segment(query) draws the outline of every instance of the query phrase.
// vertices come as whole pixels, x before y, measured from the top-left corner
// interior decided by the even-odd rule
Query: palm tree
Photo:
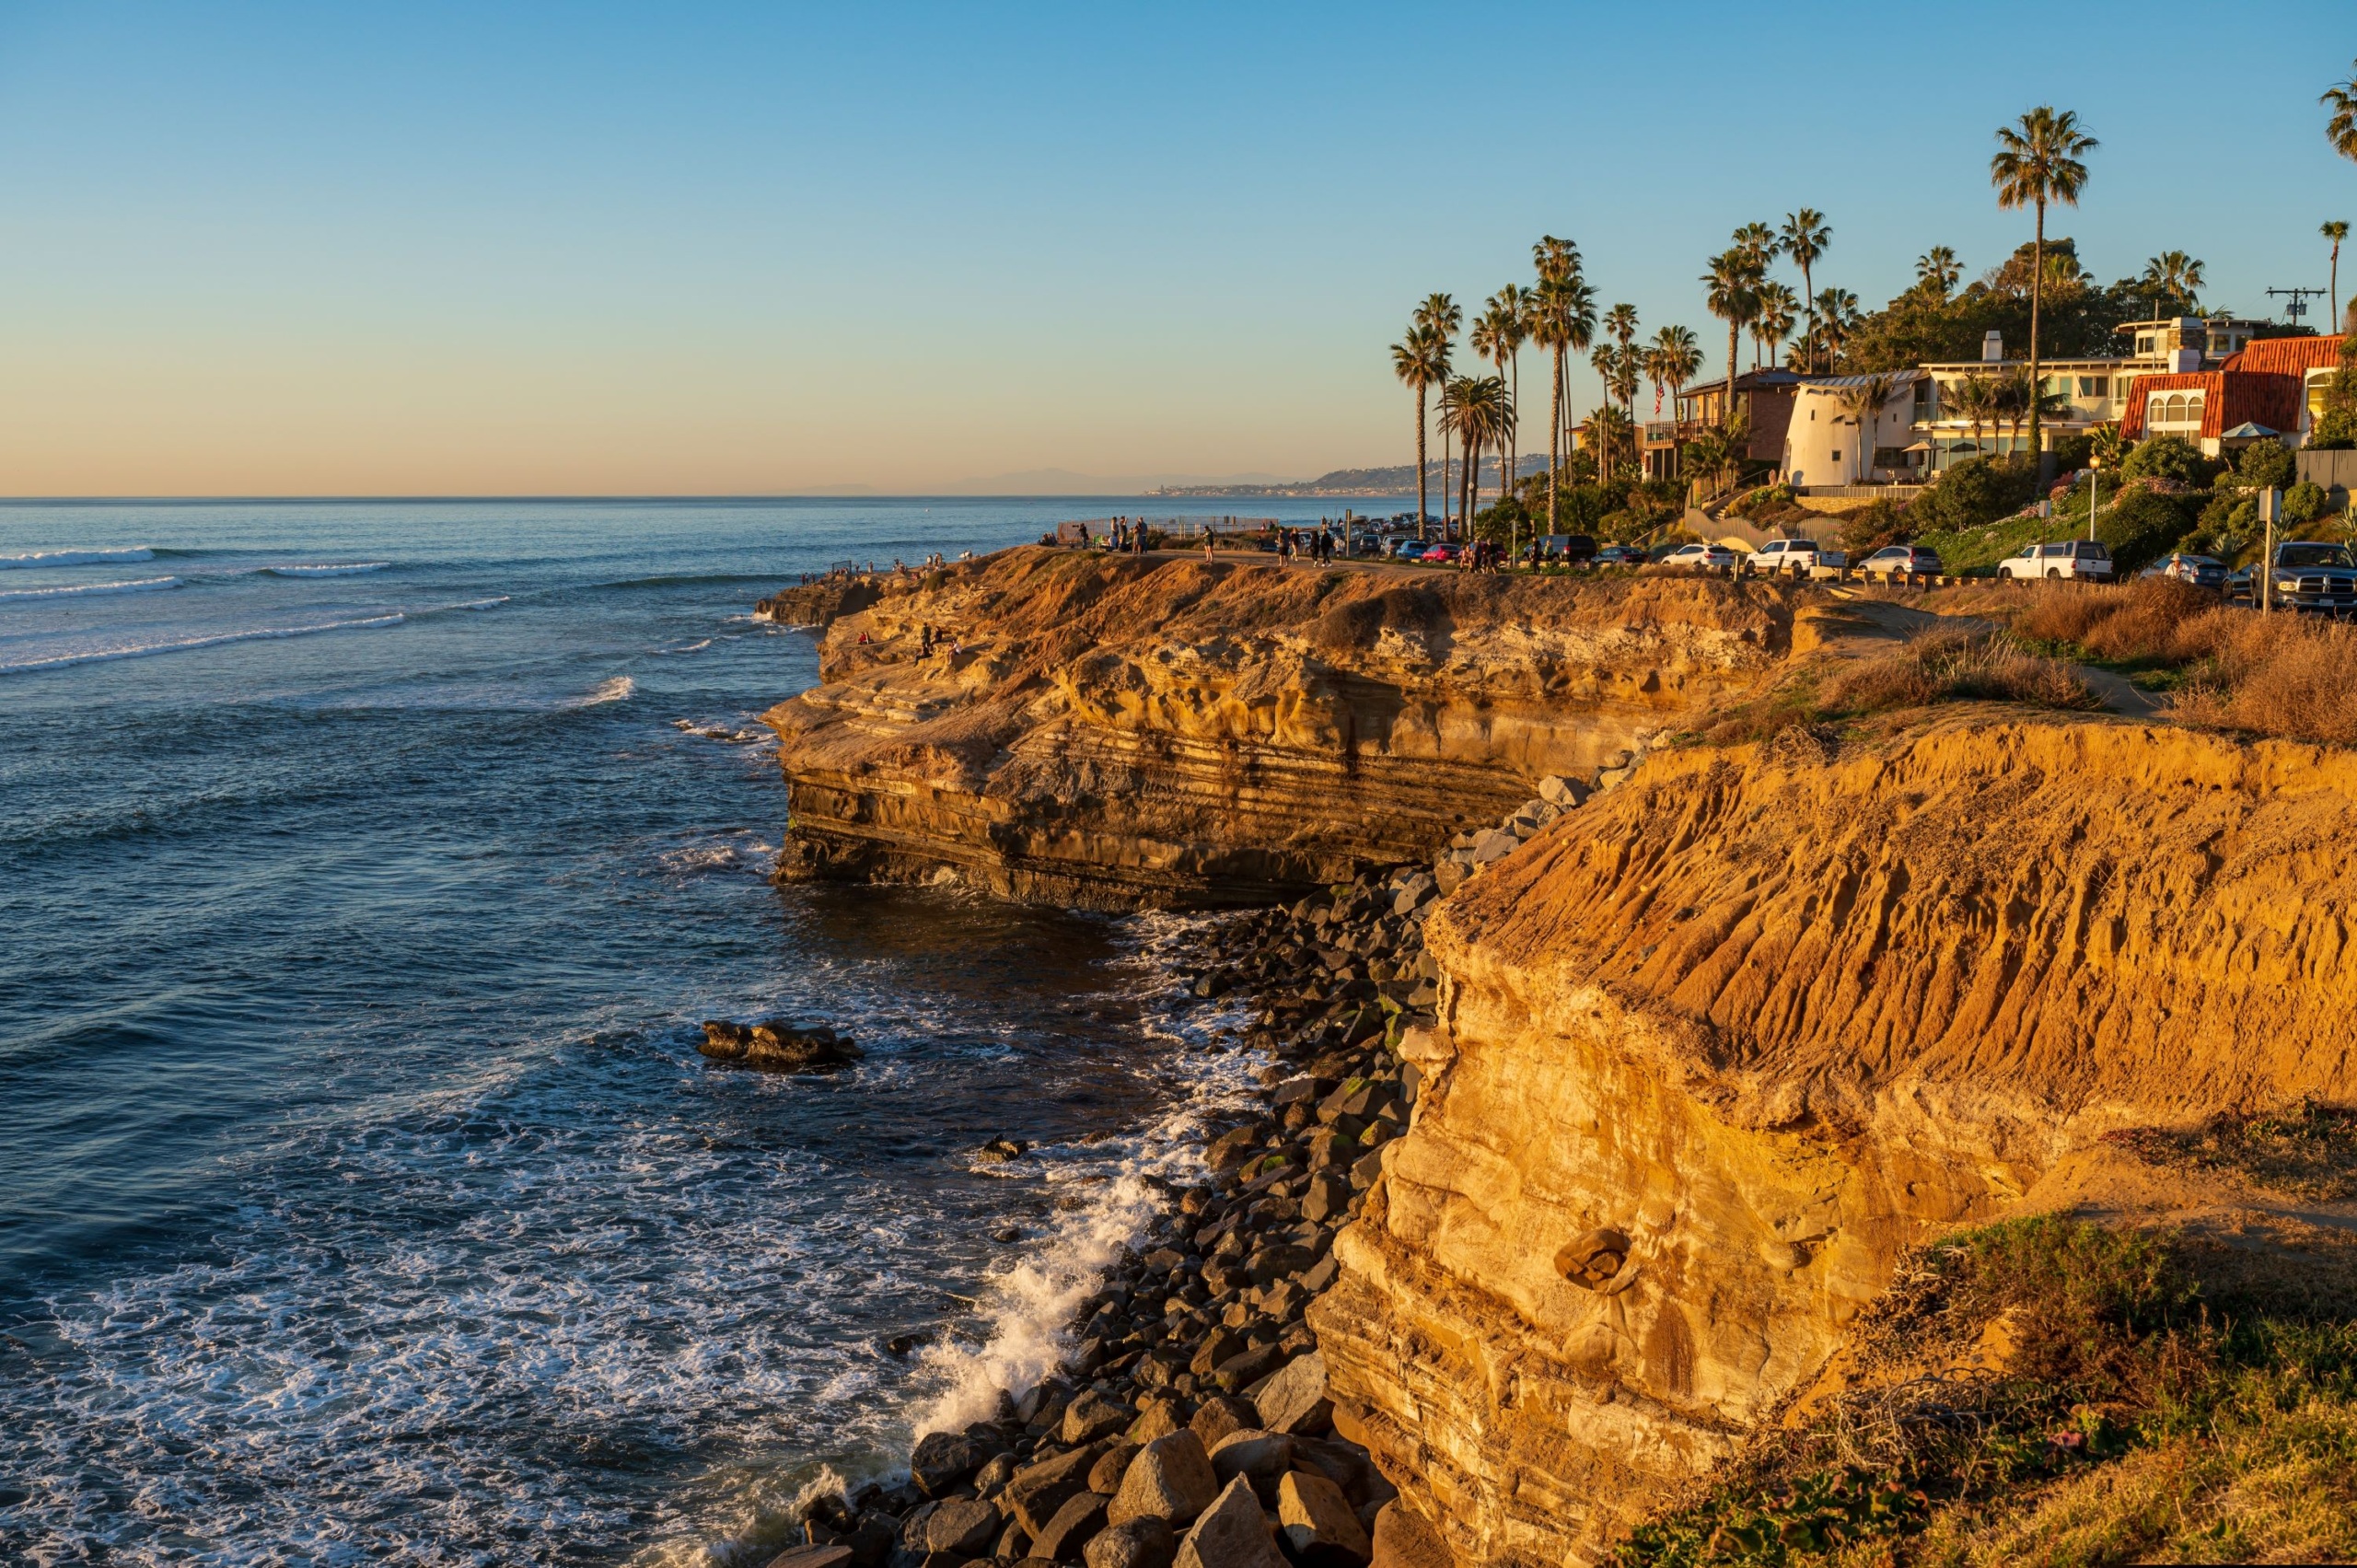
[[[1504,346],[1505,361],[1501,369],[1509,376],[1509,397],[1518,405],[1518,352],[1528,332],[1529,297],[1518,285],[1509,283],[1492,297],[1485,308],[1484,319],[1494,322],[1493,334]],[[1507,445],[1505,491],[1511,494],[1519,461],[1511,430]]]
[[[1395,374],[1415,392],[1417,418],[1416,452],[1419,540],[1425,537],[1428,474],[1426,399],[1430,389],[1445,380],[1448,368],[1446,350],[1435,334],[1413,323],[1402,342],[1391,346]]]
[[[1834,287],[1819,292],[1816,303],[1818,327],[1828,355],[1828,370],[1833,369],[1840,352],[1862,319],[1855,292]]]
[[[1789,215],[1779,235],[1782,247],[1803,273],[1804,285],[1801,298],[1809,319],[1807,341],[1810,354],[1809,368],[1815,370],[1815,319],[1812,270],[1815,260],[1820,259],[1829,245],[1831,231],[1821,212],[1806,207]]]
[[[1842,410],[1851,416],[1859,428],[1858,447],[1860,450],[1859,477],[1862,482],[1870,478],[1873,444],[1878,435],[1879,417],[1893,390],[1893,378],[1887,375],[1875,374],[1842,390],[1837,399]]]
[[[1935,245],[1917,260],[1916,272],[1919,285],[1926,288],[1940,301],[1945,302],[1948,295],[1961,276],[1961,269],[1952,248]]]
[[[1462,312],[1450,295],[1434,292],[1416,308],[1412,318],[1414,324],[1434,332],[1441,343],[1442,384],[1446,387],[1453,342],[1462,324]],[[1444,534],[1446,538],[1449,522],[1450,452],[1446,424],[1443,423],[1444,441],[1442,487],[1444,502]]]
[[[2182,250],[2169,250],[2149,260],[2141,282],[2154,295],[2156,314],[2161,299],[2182,303],[2188,314],[2199,309],[2197,292],[2205,281],[2203,263]]]
[[[1633,401],[1641,375],[1641,358],[1633,345],[1639,328],[1639,315],[1636,306],[1618,302],[1606,312],[1600,323],[1616,343],[1620,351],[1613,370],[1604,377],[1608,389],[1619,398],[1630,418],[1633,423]]]
[[[2032,395],[2033,383],[2026,366],[2014,366],[1995,381],[1995,408],[2005,419],[2009,427],[2010,455],[2022,453],[2021,428],[2025,419],[2034,417],[2037,400]]]
[[[1570,352],[1586,350],[1596,322],[1592,291],[1581,277],[1579,252],[1571,241],[1548,236],[1532,248],[1538,282],[1532,295],[1530,338],[1550,352],[1552,372],[1550,423],[1549,526],[1551,530],[1557,510],[1562,452],[1562,412],[1567,387],[1566,358]]]
[[[2075,205],[2088,175],[2082,158],[2099,145],[2080,130],[2075,112],[2040,106],[2024,113],[2015,125],[2000,127],[1995,135],[2001,150],[1991,157],[1991,176],[2001,210],[2015,210],[2026,204],[2036,208],[2030,341],[2027,372],[2033,386],[2038,382],[2040,307],[2044,269],[2043,227],[2048,204]],[[2039,445],[2038,411],[2034,398],[2029,417],[2030,447],[2034,452]]]
[[[2340,326],[2337,292],[2337,268],[2339,249],[2350,231],[2350,224],[2343,220],[2329,220],[2320,226],[2319,235],[2331,242],[2328,303],[2331,314],[2332,330],[2339,331]]]
[[[2334,149],[2345,157],[2357,161],[2357,63],[2352,63],[2352,79],[2337,84],[2321,96],[2319,102],[2334,110],[2328,122],[2327,135]]]
[[[1711,259],[1708,270],[1701,280],[1708,286],[1707,309],[1727,322],[1728,349],[1725,393],[1723,402],[1723,426],[1732,430],[1735,414],[1735,383],[1739,367],[1737,356],[1741,332],[1759,308],[1756,289],[1760,280],[1760,268],[1755,257],[1738,245]]]
[[[1790,334],[1795,322],[1795,311],[1800,302],[1788,286],[1778,281],[1771,281],[1763,285],[1759,292],[1759,305],[1758,319],[1750,325],[1755,344],[1765,344],[1769,369],[1774,369],[1779,347]]]
[[[1468,458],[1460,480],[1460,517],[1469,528],[1479,498],[1479,463],[1482,451],[1501,444],[1514,424],[1513,408],[1503,377],[1459,377],[1448,381],[1441,402],[1441,424],[1455,435]]]
[[[1975,372],[1967,375],[1953,387],[1950,403],[1969,423],[1975,457],[1982,456],[1980,435],[1984,424],[1991,423],[1999,411],[2000,396],[1996,383],[1987,376]]]

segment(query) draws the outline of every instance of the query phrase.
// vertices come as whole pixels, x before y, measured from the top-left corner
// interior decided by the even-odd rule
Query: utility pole
[[[2304,287],[2279,288],[2270,287],[2263,292],[2270,297],[2289,296],[2290,303],[2285,307],[2285,313],[2297,325],[2298,319],[2305,315],[2308,308],[2305,302],[2308,298],[2324,296],[2328,291]]]
[[[2282,491],[2270,488],[2259,492],[2258,498],[2260,517],[2264,526],[2263,556],[2258,567],[2260,586],[2259,609],[2263,614],[2271,611],[2275,529],[2280,515]]]

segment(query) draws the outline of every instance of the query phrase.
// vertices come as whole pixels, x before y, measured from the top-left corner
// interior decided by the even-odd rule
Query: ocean
[[[1032,539],[1064,516],[1169,511],[1168,501],[946,501],[127,504],[0,505],[0,1561],[42,1564],[754,1563],[808,1491],[890,1473],[921,1423],[968,1419],[1052,1363],[1060,1323],[1188,1159],[1190,1135],[1245,1092],[1250,1067],[1166,978],[1190,923],[1009,907],[953,889],[775,888],[767,879],[786,812],[763,709],[816,679],[812,634],[753,622],[755,599],[830,563],[979,552]],[[847,1029],[868,1054],[841,1075],[773,1077],[706,1063],[698,1020],[773,1014]],[[1002,1134],[1040,1146],[1003,1165],[975,1156]]]

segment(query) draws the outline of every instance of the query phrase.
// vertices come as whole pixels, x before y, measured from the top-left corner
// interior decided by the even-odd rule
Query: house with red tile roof
[[[2227,357],[2216,369],[2140,377],[2119,419],[2122,435],[2132,441],[2165,433],[2181,436],[2212,456],[2250,436],[2233,434],[2255,426],[2295,445],[2303,442],[2322,405],[2324,390],[2337,372],[2340,335],[2259,340]]]

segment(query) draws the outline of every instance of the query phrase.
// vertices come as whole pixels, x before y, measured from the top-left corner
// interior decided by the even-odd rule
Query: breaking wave
[[[0,675],[24,673],[110,660],[170,654],[241,642],[290,638],[338,631],[383,628],[401,624],[406,618],[399,612],[386,615],[324,622],[304,626],[250,630],[75,652],[0,664]]]
[[[35,599],[71,596],[97,596],[163,590],[179,587],[182,580],[175,576],[159,577],[95,584],[64,586],[41,588],[0,591],[0,600]]]
[[[389,567],[393,563],[380,561],[366,563],[274,565],[260,568],[262,572],[280,576],[314,576],[355,575],[374,572]]]
[[[0,569],[57,567],[117,563],[142,562],[154,559],[155,551],[146,547],[124,547],[119,548],[26,552],[0,557]]]

